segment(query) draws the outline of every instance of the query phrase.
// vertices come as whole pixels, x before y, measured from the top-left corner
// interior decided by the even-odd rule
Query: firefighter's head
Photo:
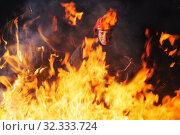
[[[98,19],[94,27],[94,35],[97,36],[100,43],[100,44],[104,45],[108,45],[110,43],[112,35],[112,32],[115,26],[117,21],[116,12],[114,9],[110,9],[107,14],[102,17]]]

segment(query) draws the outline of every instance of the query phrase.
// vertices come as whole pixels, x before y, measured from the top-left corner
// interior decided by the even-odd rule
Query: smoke
[[[32,10],[33,11],[31,17],[34,18],[39,15],[40,15],[40,19],[38,21],[39,24],[43,25],[43,33],[51,38],[52,34],[45,31],[50,27],[52,16],[56,16],[56,17],[58,21],[58,33],[56,33],[52,36],[59,34],[60,38],[55,38],[63,41],[63,46],[59,40],[60,44],[56,45],[54,45],[55,47],[64,51],[71,52],[78,46],[80,45],[85,36],[92,37],[93,37],[93,28],[98,18],[103,16],[107,11],[109,8],[113,8],[117,9],[118,21],[117,25],[114,31],[113,38],[113,43],[117,49],[117,51],[123,55],[129,55],[132,57],[136,57],[140,56],[140,49],[142,45],[137,42],[136,33],[133,28],[129,25],[128,18],[127,13],[128,15],[129,6],[127,3],[116,1],[97,1],[93,0],[85,1],[73,1],[76,3],[77,11],[82,12],[84,12],[83,17],[81,21],[79,21],[77,26],[71,26],[65,21],[64,17],[65,15],[64,8],[60,6],[60,2],[70,2],[68,1],[56,1],[58,0],[45,1],[39,0],[41,1],[32,1],[34,0],[30,1]],[[56,41],[51,41],[54,42]]]
[[[124,1],[114,0],[113,1],[109,0],[73,0],[76,4],[77,11],[84,12],[82,20],[78,22],[78,26],[71,26],[66,22],[64,18],[65,14],[64,9],[60,4],[60,2],[71,2],[68,0],[50,0],[52,1],[44,0],[30,0],[26,6],[32,8],[32,13],[28,19],[33,19],[40,15],[40,19],[35,22],[37,27],[40,23],[43,28],[43,32],[51,41],[55,48],[61,51],[68,52],[72,53],[77,46],[81,45],[82,41],[85,36],[93,37],[93,28],[98,18],[103,16],[109,8],[113,8],[117,9],[118,22],[113,34],[113,43],[112,43],[115,47],[117,52],[123,55],[127,55],[135,59],[140,60],[141,55],[143,51],[143,47],[145,42],[144,33],[146,28],[150,28],[154,33],[158,31],[169,31],[178,32],[178,27],[179,19],[175,19],[174,14],[178,12],[178,2],[172,2],[168,0],[164,1],[154,1],[156,0],[143,1],[141,0],[134,2],[128,0]],[[56,16],[58,23],[58,33],[49,33],[49,27],[51,27],[52,19],[53,16]]]
[[[145,41],[144,33],[146,28],[148,28],[155,33],[161,31],[178,34],[180,30],[178,26],[180,22],[179,15],[180,11],[178,7],[180,5],[178,1],[162,0],[158,1],[154,0],[139,0],[135,2],[128,0],[91,0],[73,0],[76,4],[77,11],[84,12],[83,16],[81,21],[79,21],[77,26],[70,26],[64,18],[65,14],[64,8],[60,6],[60,2],[70,2],[70,0],[27,0],[25,1],[19,1],[16,6],[12,7],[12,12],[18,16],[24,9],[24,13],[29,13],[29,10],[32,9],[32,13],[25,16],[23,20],[19,21],[20,32],[22,29],[23,23],[29,20],[31,20],[39,16],[41,17],[33,23],[28,30],[29,34],[29,38],[25,37],[24,33],[20,34],[21,44],[27,44],[33,40],[33,44],[39,46],[47,44],[43,42],[37,30],[39,25],[43,26],[42,27],[42,33],[48,38],[50,43],[60,52],[67,52],[72,53],[77,46],[81,45],[82,41],[85,36],[93,37],[93,28],[98,18],[103,16],[109,8],[113,8],[117,9],[118,21],[117,25],[113,33],[113,44],[119,54],[130,56],[139,61],[142,54]],[[58,31],[54,33],[50,32],[49,30],[52,24],[52,19],[54,15],[57,19],[58,23]],[[1,5],[5,5],[9,6],[9,4],[4,1],[4,4],[1,0]],[[4,16],[0,18],[5,18],[5,10],[1,14]],[[6,15],[10,14],[10,8]],[[15,13],[15,9],[20,9],[18,10]]]

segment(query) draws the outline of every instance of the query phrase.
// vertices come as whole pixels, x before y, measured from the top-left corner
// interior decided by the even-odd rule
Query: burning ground
[[[81,11],[77,11],[74,3],[66,3],[62,2],[58,5],[61,7],[63,19],[59,20],[57,15],[49,14],[47,18],[43,18],[41,14],[37,15],[30,19],[24,14],[7,23],[6,28],[2,33],[1,44],[4,44],[4,52],[0,59],[1,64],[0,68],[2,72],[0,76],[2,99],[0,106],[0,118],[3,119],[82,119],[168,119],[180,119],[180,92],[179,85],[177,84],[179,76],[174,75],[179,73],[179,35],[175,34],[170,34],[163,32],[157,33],[153,35],[149,29],[144,29],[147,40],[144,47],[144,51],[141,57],[141,68],[133,79],[128,83],[125,82],[117,83],[114,76],[108,75],[107,67],[105,59],[106,53],[102,51],[101,45],[93,50],[92,45],[97,42],[96,38],[82,37],[77,40],[79,35],[75,33],[79,31],[88,32],[88,30],[83,30],[79,29],[81,22],[86,14]],[[72,51],[81,43],[82,39],[86,43],[83,52],[83,56],[88,56],[87,60],[84,60],[79,70],[69,64],[68,59]],[[63,31],[63,27],[71,28],[74,30],[69,35]],[[65,21],[62,26],[59,21]],[[163,63],[163,58],[166,58],[166,63]],[[7,33],[9,40],[5,39]],[[31,13],[31,7],[27,16]],[[171,76],[167,77],[164,73]],[[107,13],[102,10],[103,14]],[[58,48],[55,44],[59,44]]]

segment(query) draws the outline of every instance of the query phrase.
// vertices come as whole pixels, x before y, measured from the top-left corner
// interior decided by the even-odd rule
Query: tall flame
[[[17,47],[17,54],[21,62],[22,62],[22,58],[20,49],[19,45],[19,41],[18,30],[18,19],[17,17],[14,21],[14,23],[16,27],[17,31],[16,29],[16,33]]]

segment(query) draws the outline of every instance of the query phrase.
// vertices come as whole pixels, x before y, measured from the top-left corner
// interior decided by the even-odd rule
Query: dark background
[[[117,9],[118,23],[114,32],[114,40],[117,47],[117,51],[123,55],[127,55],[133,58],[140,63],[141,56],[144,51],[144,46],[146,39],[144,34],[147,27],[150,31],[150,33],[153,37],[152,43],[158,45],[152,48],[151,58],[150,65],[155,61],[158,67],[155,71],[156,74],[152,78],[149,82],[154,84],[157,90],[153,92],[160,94],[160,98],[167,94],[174,96],[174,90],[180,89],[179,80],[180,71],[179,68],[180,66],[177,63],[171,70],[169,66],[173,60],[179,63],[179,58],[175,58],[173,59],[164,54],[162,50],[158,48],[159,43],[158,42],[160,36],[155,36],[156,33],[166,32],[172,34],[180,34],[180,0],[72,0],[76,3],[77,11],[81,12],[82,10],[84,13],[83,18],[79,23],[77,27],[72,27],[66,22],[64,20],[63,16],[65,15],[64,10],[65,9],[60,6],[59,2],[71,2],[67,0],[0,0],[0,27],[3,27],[5,23],[11,20],[27,11],[28,7],[31,7],[33,12],[31,16],[25,18],[25,20],[32,19],[41,14],[41,19],[36,24],[42,24],[44,28],[44,32],[51,40],[52,44],[59,50],[72,53],[77,46],[81,44],[82,41],[85,36],[92,37],[93,35],[93,27],[97,19],[105,14],[108,9],[112,7]],[[50,15],[55,15],[58,19],[58,24],[61,30],[53,35],[53,36],[49,33],[47,33],[45,28],[49,27]],[[73,37],[73,44],[67,42],[70,37]],[[160,77],[161,81],[155,84]],[[52,39],[60,39],[59,41],[55,41]],[[0,52],[3,53],[2,45]],[[35,29],[36,25],[32,28]],[[8,36],[5,38],[8,39]]]

